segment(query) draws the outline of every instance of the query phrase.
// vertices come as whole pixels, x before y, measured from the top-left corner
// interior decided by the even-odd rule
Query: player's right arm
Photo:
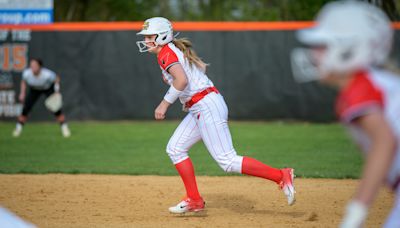
[[[20,102],[24,102],[26,94],[26,81],[28,77],[29,73],[28,69],[27,69],[23,71],[22,76],[21,82],[20,85],[20,89],[19,100]]]
[[[173,81],[171,85],[172,89],[169,90],[168,93],[178,93],[182,91],[186,88],[187,84],[188,83],[186,74],[184,71],[183,67],[179,64],[175,64],[168,68],[169,75],[170,73],[173,78]],[[167,98],[169,96],[165,96],[164,98],[158,106],[155,111],[155,119],[160,120],[164,119],[167,111],[169,107],[173,102]]]
[[[183,91],[186,87],[188,82],[186,74],[181,64],[175,64],[168,69],[168,72],[172,75],[174,79],[172,85],[178,90]]]
[[[21,80],[20,87],[19,101],[22,102],[24,101],[26,93],[26,84],[25,80]]]
[[[155,111],[155,119],[160,120],[164,119],[167,111],[170,105],[175,102],[175,101],[186,87],[188,82],[186,74],[182,66],[179,62],[179,60],[175,52],[171,50],[169,46],[166,46],[158,55],[158,62],[161,68],[166,71],[172,76],[173,80],[171,84],[170,83],[170,88],[167,92],[163,99],[158,106]]]

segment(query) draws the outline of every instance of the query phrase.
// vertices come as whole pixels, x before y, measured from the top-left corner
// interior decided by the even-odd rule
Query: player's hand
[[[155,110],[155,119],[157,120],[161,120],[165,119],[165,115],[168,108],[170,104],[164,100],[158,105],[158,106]]]
[[[25,97],[25,93],[20,93],[19,96],[19,100],[20,102],[24,102]]]
[[[367,206],[360,202],[354,201],[353,201],[348,204],[346,209],[346,213],[340,226],[340,228],[359,228],[363,227],[363,224],[367,216],[368,210]]]

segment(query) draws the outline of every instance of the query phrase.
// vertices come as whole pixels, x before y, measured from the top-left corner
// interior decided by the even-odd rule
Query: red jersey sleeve
[[[357,118],[382,109],[384,104],[383,99],[383,95],[381,91],[377,88],[374,85],[368,77],[366,72],[362,72],[357,74],[346,88],[341,91],[336,102],[336,112],[338,116],[342,121],[346,122],[350,122]]]
[[[177,56],[175,52],[167,45],[165,45],[161,50],[157,57],[159,65],[161,66],[161,68],[167,71],[169,67],[170,67],[175,64],[179,63],[178,57]]]

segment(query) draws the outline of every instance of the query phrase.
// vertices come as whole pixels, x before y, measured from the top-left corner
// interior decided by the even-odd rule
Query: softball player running
[[[400,76],[381,67],[386,60],[391,48],[393,36],[393,31],[388,18],[381,10],[367,3],[352,1],[330,3],[325,6],[319,14],[315,28],[303,30],[297,33],[299,40],[309,47],[293,49],[292,60],[295,77],[302,81],[307,81],[316,79],[333,86],[339,90],[336,106],[336,110],[340,119],[349,130],[354,139],[366,155],[366,160],[362,174],[362,178],[353,198],[348,205],[341,226],[345,228],[362,227],[367,215],[368,209],[385,180],[393,189],[396,193],[396,201],[384,227],[389,228],[400,228],[400,81]]]
[[[60,78],[52,71],[44,67],[42,61],[39,59],[31,59],[30,63],[30,67],[23,72],[22,77],[20,88],[19,100],[24,103],[22,113],[18,118],[15,130],[13,132],[13,137],[19,137],[22,132],[23,127],[27,119],[29,113],[39,97],[43,94],[48,98],[52,95],[60,92]],[[62,135],[65,137],[69,137],[71,134],[67,124],[65,121],[65,117],[60,106],[60,108],[55,109],[51,110],[56,117],[58,122],[60,123]],[[26,94],[27,86],[28,88],[27,96]],[[61,103],[61,100],[57,101]]]
[[[232,144],[232,140],[228,125],[228,109],[222,96],[205,73],[207,65],[198,57],[192,48],[191,42],[186,39],[174,39],[172,24],[166,18],[156,17],[145,20],[142,31],[137,34],[144,36],[144,40],[136,42],[140,52],[149,52],[157,55],[158,63],[161,69],[164,81],[171,86],[161,102],[155,110],[155,119],[160,120],[164,119],[169,106],[179,99],[188,113],[169,140],[166,150],[183,181],[186,191],[186,197],[175,206],[169,208],[170,212],[175,213],[196,212],[204,209],[205,204],[198,190],[192,163],[188,155],[188,151],[196,142],[203,140],[210,154],[224,171],[240,173],[263,178],[276,182],[280,186],[287,198],[289,206],[295,202],[295,190],[293,185],[294,173],[293,168],[278,169],[270,167],[250,157],[238,156]]]

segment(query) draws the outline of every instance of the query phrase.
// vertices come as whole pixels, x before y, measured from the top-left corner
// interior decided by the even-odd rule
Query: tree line
[[[73,21],[141,21],[154,16],[162,16],[174,21],[297,21],[312,20],[321,7],[330,0],[54,0],[54,20],[66,22]],[[399,21],[400,17],[400,0],[365,0],[383,9],[393,21]]]

